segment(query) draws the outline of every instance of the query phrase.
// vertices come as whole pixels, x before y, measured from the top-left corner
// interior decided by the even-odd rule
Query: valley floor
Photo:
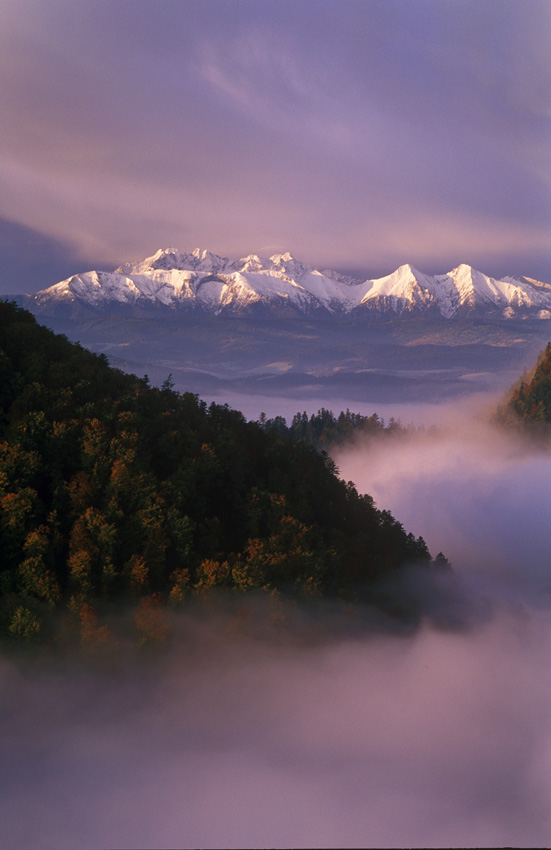
[[[345,399],[357,408],[360,404],[430,403],[479,393],[504,391],[532,364],[551,336],[551,321],[428,321],[414,318],[369,323],[285,321],[259,323],[248,319],[214,317],[161,319],[140,319],[108,315],[83,321],[41,317],[41,321],[93,351],[106,354],[111,364],[142,377],[146,373],[154,384],[160,384],[171,374],[176,390],[194,392],[206,399],[223,403],[242,398],[248,407],[255,396],[271,399],[271,411],[279,400],[297,405],[328,399]]]

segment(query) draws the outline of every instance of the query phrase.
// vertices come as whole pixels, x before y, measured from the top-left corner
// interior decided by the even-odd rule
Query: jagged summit
[[[173,248],[159,249],[155,254],[142,261],[125,263],[116,269],[115,273],[126,274],[141,274],[157,270],[193,270],[214,273],[225,270],[232,271],[237,270],[238,264],[226,258],[217,255],[205,249],[196,248],[190,253],[182,253],[178,250]]]
[[[425,273],[406,263],[385,277],[359,281],[329,270],[319,271],[302,263],[288,252],[275,254],[267,259],[252,253],[238,260],[232,260],[198,247],[188,254],[172,248],[164,248],[142,261],[125,263],[112,272],[93,271],[77,274],[29,298],[29,307],[41,313],[71,307],[98,310],[134,309],[143,312],[156,308],[177,311],[198,311],[217,314],[238,314],[261,313],[274,316],[335,315],[371,318],[381,315],[425,313],[449,319],[463,313],[489,313],[506,318],[516,315],[535,315],[545,319],[551,317],[551,285],[525,277],[494,279],[466,264],[461,264],[447,273],[434,276]]]

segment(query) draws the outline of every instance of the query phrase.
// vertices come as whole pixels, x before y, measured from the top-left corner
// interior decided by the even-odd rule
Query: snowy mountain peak
[[[235,264],[227,258],[217,255],[205,249],[196,248],[193,251],[191,256],[195,258],[196,262],[195,268],[202,270],[213,272],[224,270],[230,268],[235,269]]]
[[[294,257],[288,252],[281,254],[275,254],[270,257],[274,265],[283,264],[291,262],[296,262]]]
[[[447,274],[453,275],[451,274],[455,273],[459,275],[462,274],[471,274],[474,270],[472,266],[468,264],[464,263],[460,263],[459,265]]]
[[[403,277],[408,276],[414,277],[423,276],[422,273],[418,272],[411,264],[407,263],[402,265],[392,274]]]
[[[270,259],[262,258],[255,254],[249,254],[249,255],[239,260],[240,271],[245,272],[257,272],[262,271],[270,267]]]
[[[434,278],[419,270],[410,264],[404,264],[398,268],[394,274],[398,279],[405,281],[410,280],[422,285],[432,287],[434,283]]]
[[[456,268],[448,272],[448,277],[454,278],[452,280],[474,281],[481,277],[487,277],[466,263],[460,263]]]
[[[459,266],[448,273],[448,277],[452,279],[464,303],[473,306],[480,302],[499,303],[504,300],[508,302],[507,298],[503,299],[503,295],[502,288],[495,279],[489,277],[470,266],[465,264],[460,264]]]
[[[304,275],[304,274],[313,270],[294,258],[289,252],[281,254],[275,254],[270,257],[270,261],[274,270],[279,270],[292,277]]]
[[[267,259],[252,253],[236,262],[199,247],[186,254],[172,248],[164,248],[140,262],[125,263],[113,272],[93,271],[78,274],[28,298],[39,312],[68,308],[116,309],[149,310],[154,306],[177,311],[199,310],[210,313],[241,314],[259,310],[280,316],[322,314],[367,316],[427,313],[449,319],[460,313],[484,312],[507,318],[517,315],[547,318],[551,317],[551,286],[525,277],[496,280],[463,263],[446,274],[431,276],[406,263],[387,276],[360,282],[331,271],[319,271],[303,264],[288,252],[276,254]]]
[[[206,272],[213,274],[224,271],[234,271],[238,268],[237,264],[226,258],[215,254],[205,249],[196,248],[190,253],[183,253],[173,248],[159,249],[155,254],[141,262],[127,263],[116,269],[116,273],[129,274],[146,274],[151,271],[158,270],[194,270]]]

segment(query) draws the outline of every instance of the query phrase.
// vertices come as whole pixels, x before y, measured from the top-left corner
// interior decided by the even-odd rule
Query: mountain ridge
[[[251,254],[234,261],[201,248],[189,253],[166,247],[142,261],[124,263],[112,272],[96,270],[80,273],[26,298],[26,306],[38,314],[79,309],[98,311],[166,309],[183,313],[197,311],[219,315],[243,315],[261,313],[273,316],[340,316],[371,319],[380,316],[427,314],[449,319],[466,314],[494,314],[505,319],[517,316],[534,316],[541,319],[551,319],[551,285],[525,277],[493,278],[464,263],[444,274],[429,275],[406,263],[382,278],[358,280],[327,269],[320,271],[304,264],[287,252],[266,258]]]

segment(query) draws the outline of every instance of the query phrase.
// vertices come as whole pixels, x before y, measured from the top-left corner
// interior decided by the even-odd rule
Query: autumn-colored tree
[[[154,594],[143,597],[140,601],[135,612],[134,617],[136,629],[138,633],[138,646],[144,646],[148,645],[157,646],[166,644],[171,634],[171,630],[167,620],[165,606],[160,594]]]

